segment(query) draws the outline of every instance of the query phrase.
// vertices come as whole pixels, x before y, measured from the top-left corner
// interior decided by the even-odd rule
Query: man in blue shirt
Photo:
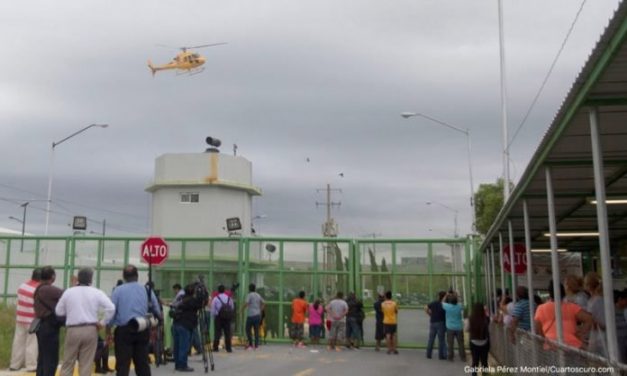
[[[438,293],[438,299],[430,303],[425,309],[426,313],[430,316],[430,329],[427,348],[427,358],[431,359],[436,335],[438,336],[439,354],[439,359],[442,360],[446,359],[447,355],[446,351],[445,334],[446,330],[445,321],[446,317],[445,312],[442,306],[442,302],[446,294],[445,290]]]
[[[510,335],[513,340],[515,338],[516,328],[520,327],[522,329],[529,332],[531,328],[530,307],[529,295],[527,287],[522,286],[518,286],[516,290],[517,300],[514,306],[512,317],[512,321],[510,327]]]
[[[133,265],[127,265],[123,271],[123,278],[125,283],[119,286],[113,291],[111,299],[117,309],[107,328],[108,339],[111,343],[111,327],[116,326],[114,338],[116,362],[116,376],[128,376],[132,358],[137,376],[150,376],[151,372],[148,360],[148,350],[150,327],[139,332],[134,318],[145,318],[149,311],[161,319],[161,314],[157,298],[151,290],[149,305],[148,292],[144,285],[138,283],[138,269]]]

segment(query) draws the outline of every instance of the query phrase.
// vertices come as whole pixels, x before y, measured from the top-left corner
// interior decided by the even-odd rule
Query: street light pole
[[[22,232],[22,237],[21,241],[20,252],[23,252],[24,244],[25,229],[26,217],[27,206],[29,205],[29,202],[26,202],[21,205],[19,205],[23,207]]]
[[[8,218],[16,221],[21,223],[22,227],[21,234],[21,241],[20,252],[23,252],[24,244],[25,228],[26,218],[26,214],[27,206],[31,203],[27,201],[22,204],[19,205],[24,208],[23,212],[23,216],[22,219],[17,218],[13,216],[9,216]]]
[[[498,0],[498,12],[499,34],[500,71],[500,81],[501,111],[502,132],[503,154],[503,163],[504,185],[503,192],[505,204],[508,200],[510,195],[510,188],[509,184],[510,180],[509,151],[509,141],[507,119],[507,98],[506,75],[505,52],[502,1]]]
[[[426,115],[421,113],[409,112],[404,112],[400,114],[403,118],[407,119],[411,117],[420,117],[424,118],[458,132],[462,133],[466,136],[467,140],[468,164],[469,173],[470,189],[470,202],[472,218],[472,223],[471,232],[474,233],[476,224],[476,215],[474,207],[474,188],[472,167],[471,146],[471,137],[469,129],[464,129],[457,127],[445,122],[435,118]]]
[[[257,232],[254,227],[254,221],[258,219],[262,219],[267,218],[267,215],[265,214],[259,214],[261,215],[257,215],[251,218],[251,230],[254,230],[256,235]]]
[[[52,142],[49,172],[48,186],[47,199],[46,209],[45,228],[44,235],[48,236],[49,224],[50,211],[52,192],[53,171],[54,161],[54,155],[55,147],[66,141],[91,128],[96,127],[107,128],[109,124],[91,124],[56,142]]]
[[[432,201],[428,201],[427,203],[426,201],[426,205],[430,205],[435,204],[454,212],[454,237],[457,238],[458,236],[458,210],[455,209],[449,206],[439,202]]]

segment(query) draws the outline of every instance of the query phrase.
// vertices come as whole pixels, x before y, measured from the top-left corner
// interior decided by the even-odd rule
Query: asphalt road
[[[214,354],[215,371],[209,370],[208,375],[267,375],[276,376],[291,375],[298,376],[327,375],[358,376],[379,375],[392,376],[423,375],[456,376],[463,375],[465,364],[459,360],[452,362],[446,360],[426,359],[424,350],[416,350],[400,349],[398,355],[388,355],[385,350],[376,353],[373,348],[354,350],[343,349],[341,352],[329,351],[323,346],[314,347],[310,346],[304,349],[298,349],[288,345],[272,344],[274,345],[262,345],[257,351],[247,351],[242,347],[234,347],[234,352],[229,354],[223,351]],[[188,364],[195,372],[184,373],[174,371],[174,364],[170,363],[159,367],[151,366],[152,376],[193,375],[205,375],[202,356],[196,355],[189,358]],[[33,376],[36,374],[17,371],[0,370],[0,376]],[[113,356],[110,360],[110,367],[114,366]],[[77,368],[73,375],[78,376]],[[135,375],[132,369],[130,375]]]
[[[398,355],[389,355],[383,350],[377,353],[371,348],[356,350],[345,349],[341,352],[327,351],[325,347],[316,348],[309,346],[304,349],[299,349],[286,345],[265,345],[254,351],[247,351],[242,348],[235,348],[233,353],[228,354],[223,351],[214,354],[215,369],[213,373],[223,375],[271,375],[275,376],[288,375],[302,376],[319,375],[383,375],[387,376],[398,375],[415,375],[419,374],[448,376],[453,375],[458,376],[464,374],[464,363],[458,360],[452,362],[433,359],[426,359],[424,350],[412,350],[400,349]],[[189,366],[196,370],[189,375],[199,375],[205,373],[201,356],[192,356],[189,361]],[[175,372],[173,364],[151,369],[153,376],[168,376]]]

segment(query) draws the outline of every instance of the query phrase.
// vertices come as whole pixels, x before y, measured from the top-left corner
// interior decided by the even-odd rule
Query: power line
[[[122,226],[108,223],[106,227],[122,231],[140,234],[145,234],[148,232],[147,229],[139,229],[138,227],[128,226]],[[74,217],[74,213],[72,213],[68,208],[60,207],[64,210],[50,210],[50,213],[65,216],[72,218]],[[25,201],[29,200],[24,200],[2,197],[0,197],[0,201],[10,202],[17,205],[21,205]],[[44,212],[46,212],[45,208],[36,206],[34,205],[30,205],[29,208]],[[102,221],[87,218],[87,221],[93,223],[98,224],[102,224]]]
[[[61,199],[56,199],[54,203],[60,206],[59,203],[60,202],[85,208],[122,216],[130,217],[136,219],[145,220],[146,218],[141,216],[135,215],[128,213],[120,212],[108,209],[101,208],[93,206],[80,203],[73,201]],[[45,197],[41,194],[40,194],[20,188],[15,187],[8,185],[0,183],[0,186],[21,192],[32,194],[41,197]],[[70,209],[65,208],[66,211]]]
[[[526,122],[528,118],[539,98],[558,60],[561,55],[579,17],[581,13],[586,2],[586,0],[583,0],[577,13],[574,19],[571,24],[569,29],[550,67],[550,68],[545,77],[529,108],[515,132],[514,135],[507,145],[507,150],[511,146],[522,128]]]

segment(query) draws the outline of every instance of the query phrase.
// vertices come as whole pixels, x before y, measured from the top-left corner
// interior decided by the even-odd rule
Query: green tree
[[[496,218],[503,205],[503,179],[500,178],[494,183],[481,184],[474,197],[476,220],[476,231],[484,236],[486,234]]]

